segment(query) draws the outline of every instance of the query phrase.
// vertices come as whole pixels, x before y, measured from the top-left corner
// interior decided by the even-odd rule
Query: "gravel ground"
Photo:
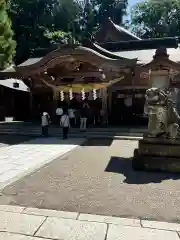
[[[180,221],[180,175],[161,173],[134,172],[131,167],[131,159],[134,149],[138,143],[137,141],[122,140],[103,140],[91,140],[62,158],[57,159],[39,170],[15,183],[5,188],[1,194],[0,199],[0,204],[10,204],[31,207],[45,208],[96,214],[127,217],[131,217],[164,221]]]

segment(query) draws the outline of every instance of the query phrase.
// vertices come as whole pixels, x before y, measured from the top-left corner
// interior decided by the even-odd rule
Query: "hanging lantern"
[[[69,91],[69,99],[72,100],[73,98],[73,93],[71,88]]]
[[[97,93],[96,89],[93,89],[93,99],[96,100],[97,98]]]
[[[82,94],[82,100],[85,100],[86,96],[85,95],[84,87],[81,92]]]
[[[64,92],[62,91],[60,91],[60,97],[61,101],[64,101]]]

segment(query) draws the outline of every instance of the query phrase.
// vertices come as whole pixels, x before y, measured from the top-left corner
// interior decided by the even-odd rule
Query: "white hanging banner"
[[[135,98],[142,98],[143,96],[143,94],[138,94],[140,93],[136,94],[135,93]]]
[[[126,96],[123,94],[119,94],[118,93],[117,98],[121,99],[119,98],[124,98]]]
[[[132,97],[128,97],[124,99],[124,104],[128,107],[132,106]]]

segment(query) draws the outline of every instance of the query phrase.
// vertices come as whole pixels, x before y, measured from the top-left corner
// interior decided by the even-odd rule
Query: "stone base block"
[[[175,172],[180,172],[180,144],[177,143],[179,142],[168,141],[170,142],[163,142],[163,140],[162,140],[158,142],[157,140],[153,141],[143,140],[145,139],[139,141],[139,148],[135,149],[132,164],[134,170],[156,171]]]
[[[158,156],[166,157],[164,156],[173,157],[179,157],[180,159],[180,142],[178,145],[176,141],[167,142],[162,140],[158,142],[157,141],[151,142],[144,140],[140,140],[139,143],[138,151],[140,155],[149,155]]]

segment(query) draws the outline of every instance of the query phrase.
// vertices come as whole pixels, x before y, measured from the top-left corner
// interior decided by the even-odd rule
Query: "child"
[[[62,126],[63,132],[63,139],[67,139],[68,132],[70,125],[70,120],[68,115],[67,110],[64,110],[63,114],[60,121],[60,125]]]

